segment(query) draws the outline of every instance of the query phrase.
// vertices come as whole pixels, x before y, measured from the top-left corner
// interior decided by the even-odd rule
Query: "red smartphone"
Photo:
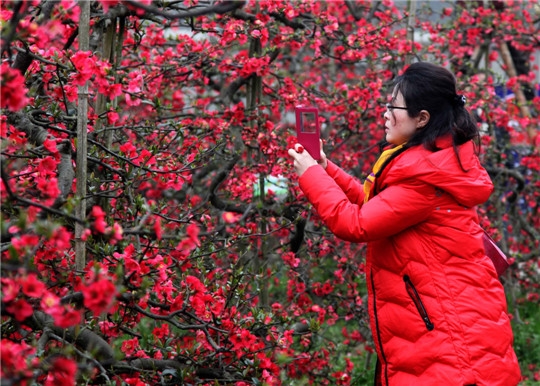
[[[316,107],[308,106],[298,106],[295,108],[296,120],[296,127],[298,143],[300,143],[317,162],[320,158],[320,129],[318,117],[318,110]]]

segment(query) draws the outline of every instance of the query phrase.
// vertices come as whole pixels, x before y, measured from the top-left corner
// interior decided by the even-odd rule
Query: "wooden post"
[[[416,0],[409,0],[408,7],[409,11],[407,23],[407,41],[411,43],[411,51],[414,47],[414,37],[416,10]],[[405,60],[405,65],[410,65],[415,54],[411,52],[406,55]]]
[[[76,213],[77,218],[86,219],[86,201],[87,179],[87,136],[88,114],[88,82],[78,88],[77,130],[77,135],[76,148],[77,152],[76,163],[76,196],[77,200]],[[79,5],[81,9],[79,23],[79,51],[89,51],[90,2],[86,0],[79,0]],[[83,224],[75,223],[75,267],[78,272],[82,271],[86,264],[86,243],[81,237],[85,228]]]

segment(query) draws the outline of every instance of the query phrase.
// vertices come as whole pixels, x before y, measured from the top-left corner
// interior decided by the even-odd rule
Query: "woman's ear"
[[[417,129],[420,129],[427,125],[430,119],[430,115],[428,111],[426,110],[421,110],[418,116],[416,117],[417,121]]]

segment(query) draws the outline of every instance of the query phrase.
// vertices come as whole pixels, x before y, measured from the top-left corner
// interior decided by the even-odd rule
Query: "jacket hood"
[[[463,206],[470,207],[484,203],[489,197],[493,190],[493,185],[487,172],[481,165],[474,148],[474,143],[470,141],[458,147],[461,164],[461,167],[451,144],[451,139],[443,139],[436,143],[442,150],[432,152],[420,146],[409,149],[402,154],[388,170],[388,175],[384,178],[386,183],[404,182],[408,180],[418,180],[426,184],[435,186],[453,196],[455,200]]]

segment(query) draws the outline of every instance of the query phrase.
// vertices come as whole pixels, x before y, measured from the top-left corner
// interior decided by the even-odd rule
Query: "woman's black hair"
[[[410,117],[417,117],[423,109],[430,113],[430,120],[422,129],[417,131],[407,143],[407,148],[420,144],[432,151],[440,150],[435,143],[437,139],[448,135],[452,136],[454,149],[459,161],[459,155],[456,147],[473,139],[479,150],[479,132],[476,122],[465,106],[466,99],[456,93],[456,78],[451,72],[443,67],[425,62],[412,63],[394,82],[394,96],[401,92]]]

